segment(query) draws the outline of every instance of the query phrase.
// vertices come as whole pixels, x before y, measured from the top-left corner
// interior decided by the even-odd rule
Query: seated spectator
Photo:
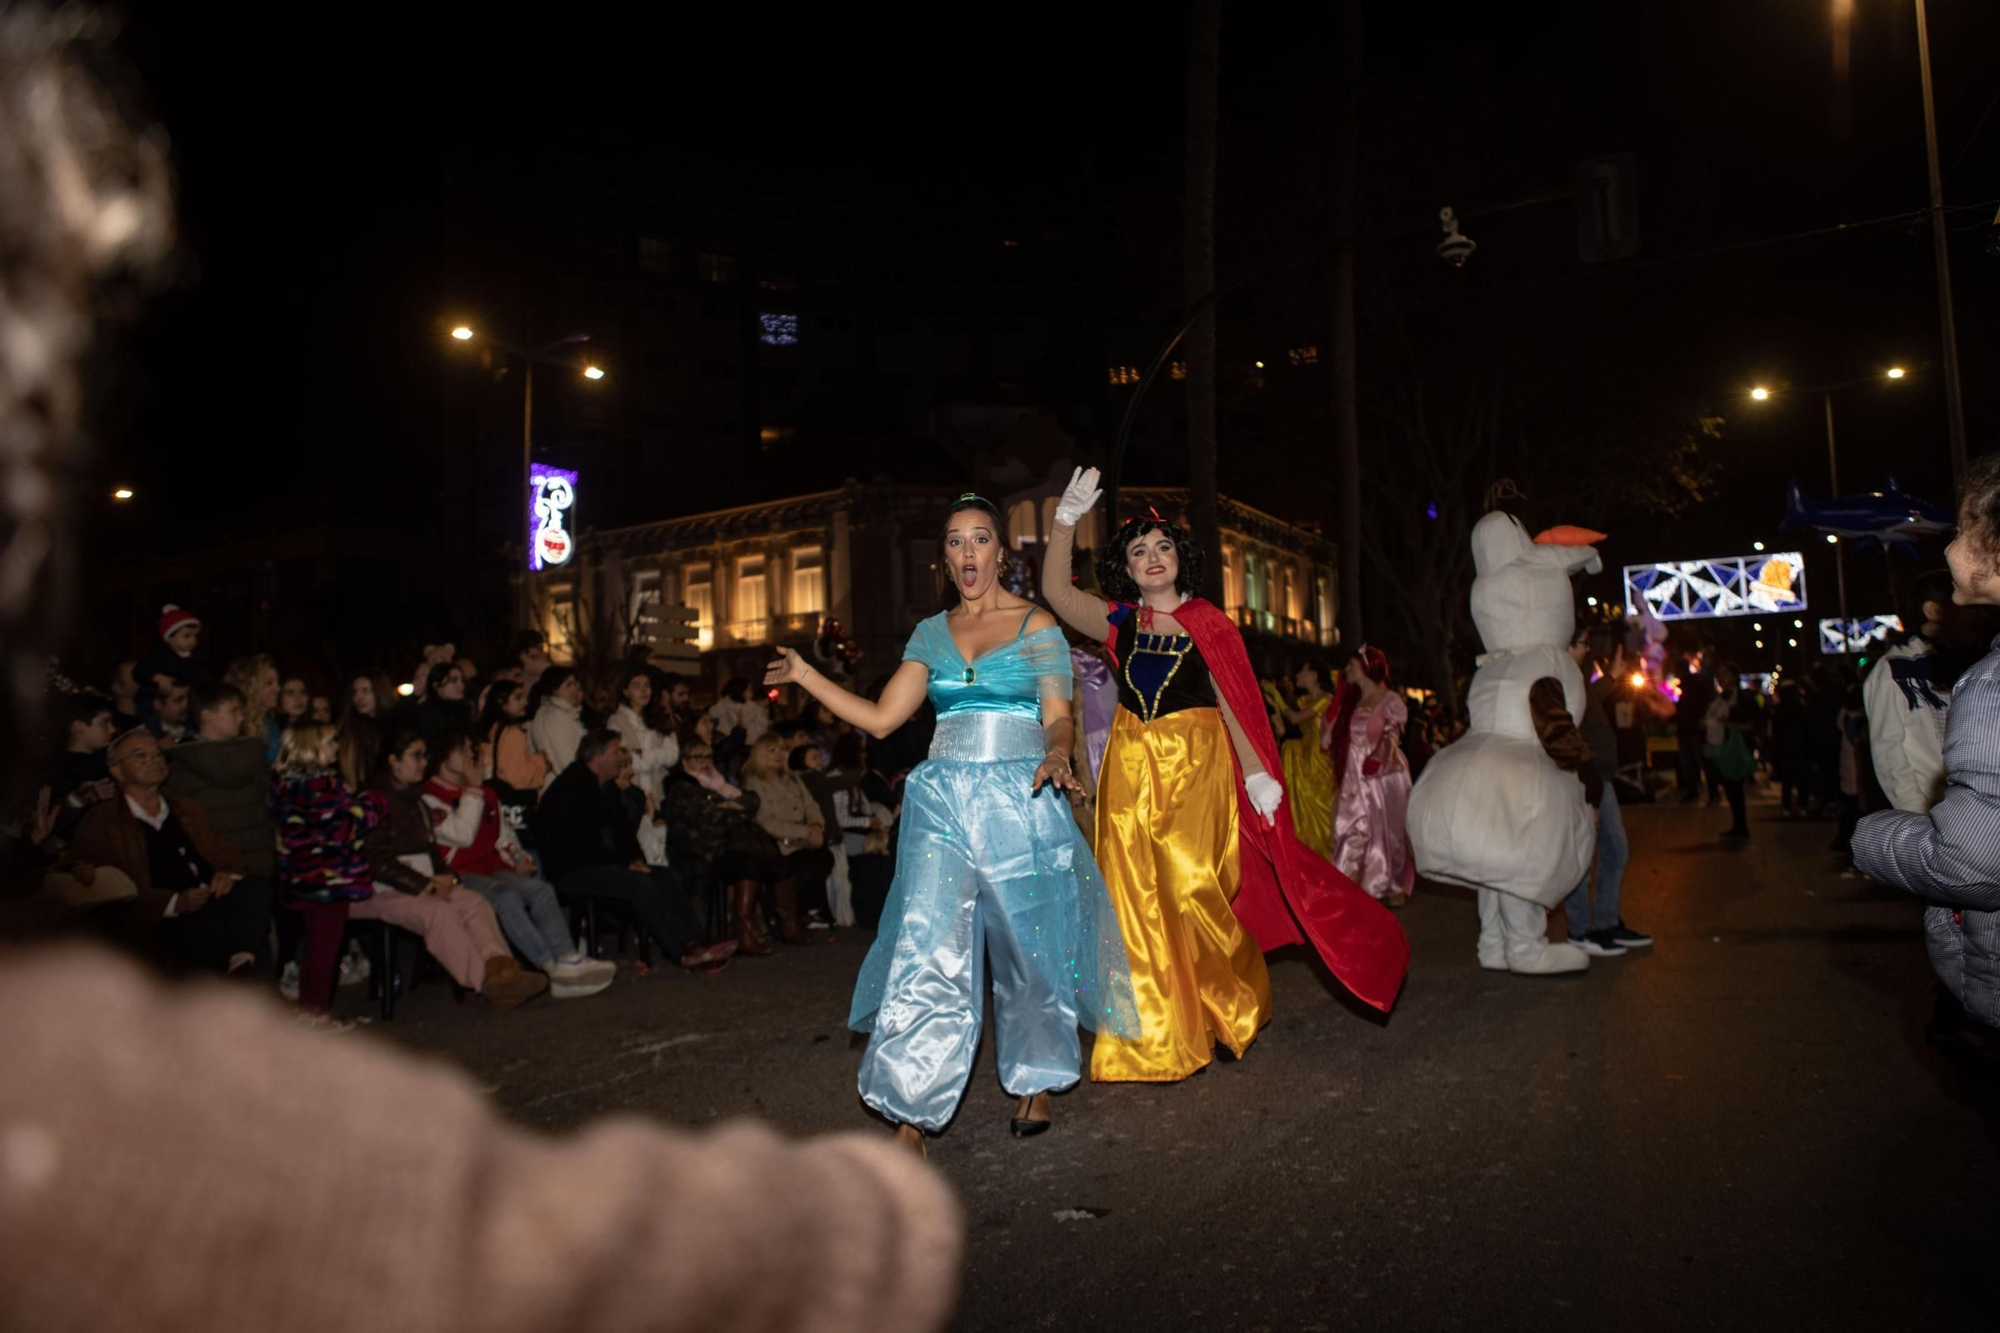
[[[761,898],[764,885],[774,884],[783,874],[784,859],[775,840],[756,821],[758,798],[729,782],[715,765],[711,743],[697,736],[683,751],[683,761],[665,785],[664,805],[672,853],[688,882],[725,886],[737,924],[737,952],[756,958],[774,953],[765,938]]]
[[[137,898],[114,909],[122,915],[116,928],[150,956],[177,970],[241,973],[263,960],[270,919],[269,886],[241,878],[242,864],[235,845],[217,836],[200,803],[163,794],[169,763],[157,739],[142,729],[115,737],[108,750],[109,771],[120,796],[96,804],[80,818],[70,850],[73,860],[95,867],[112,867],[126,874],[138,888]]]
[[[242,735],[264,741],[267,763],[275,761],[279,736],[282,730],[277,715],[280,693],[279,675],[275,663],[268,655],[259,654],[234,660],[224,672],[224,680],[238,691],[242,702]],[[200,722],[196,717],[189,725],[198,732]]]
[[[109,691],[113,706],[115,733],[121,733],[141,724],[138,708],[139,683],[136,676],[137,660],[126,660],[118,663],[115,667]]]
[[[783,863],[773,884],[773,896],[783,942],[795,945],[807,943],[800,921],[800,902],[827,919],[826,882],[834,861],[826,846],[826,825],[817,802],[797,776],[788,770],[782,742],[770,735],[753,745],[743,767],[743,790],[758,797],[756,819],[775,841]]]
[[[502,935],[494,910],[481,895],[463,887],[457,875],[441,868],[433,852],[430,815],[424,804],[422,787],[429,759],[427,744],[416,730],[402,727],[392,735],[384,769],[369,790],[383,802],[384,818],[364,844],[375,890],[370,897],[350,903],[349,918],[381,920],[420,935],[428,952],[461,987],[483,994],[496,1012],[507,1012],[549,988],[547,976],[522,970]]]
[[[191,687],[180,682],[169,682],[153,698],[152,707],[145,724],[147,730],[163,745],[173,745],[186,738],[190,733],[187,718]]]
[[[632,827],[641,847],[644,858],[649,866],[664,866],[670,864],[666,826],[657,801],[636,782],[631,751],[624,750],[613,783],[628,823]]]
[[[868,775],[866,743],[860,733],[850,731],[842,735],[835,743],[836,764],[840,774],[853,776],[833,791],[834,824],[841,832],[841,854],[846,863],[847,911],[843,913],[836,894],[829,893],[836,925],[878,921],[894,872],[894,858],[889,853],[889,833],[894,817],[891,809],[870,800],[864,782]],[[838,866],[834,883],[838,887]]]
[[[624,905],[640,928],[685,967],[718,969],[736,950],[735,943],[704,944],[686,893],[672,867],[649,867],[611,784],[621,761],[623,748],[615,732],[603,729],[587,733],[579,743],[575,761],[548,787],[535,814],[534,825],[545,876],[563,894],[614,900]]]
[[[547,759],[548,768],[545,787],[572,765],[585,730],[581,714],[583,694],[582,684],[569,668],[552,666],[546,669],[529,692],[527,733],[535,749]]]
[[[114,735],[113,704],[103,696],[88,692],[61,696],[61,712],[66,732],[64,749],[54,757],[49,783],[52,802],[68,806],[67,819],[59,814],[59,828],[71,822],[83,809],[117,794],[117,785],[110,780],[105,751]]]
[[[660,716],[652,722],[656,730],[673,734],[682,745],[686,745],[696,725],[708,716],[693,706],[690,688],[686,680],[678,677],[668,677],[663,689],[656,685],[654,709]]]
[[[534,875],[535,866],[503,818],[499,798],[480,782],[481,763],[470,737],[448,731],[437,736],[422,796],[433,839],[447,871],[491,906],[507,938],[533,966],[549,976],[551,995],[557,999],[585,997],[603,990],[615,978],[615,964],[590,958],[574,944],[553,886]]]
[[[665,774],[679,762],[680,743],[675,735],[657,730],[649,720],[654,691],[650,672],[639,668],[628,668],[619,684],[620,702],[606,724],[618,733],[633,767],[633,783],[656,805],[661,795]]]
[[[277,728],[280,734],[285,727],[310,720],[310,709],[313,699],[308,684],[302,677],[286,677],[281,683],[275,717]]]
[[[269,882],[276,873],[275,830],[267,805],[272,773],[261,739],[243,734],[241,693],[231,684],[212,684],[201,687],[193,696],[194,731],[190,740],[171,749],[164,791],[171,797],[193,800],[203,808],[215,833],[236,847],[244,875]]]
[[[349,787],[359,789],[372,777],[380,763],[389,713],[394,707],[398,697],[387,675],[378,671],[361,674],[352,679],[345,707],[341,717],[338,749],[340,773]]]
[[[336,981],[340,950],[351,905],[373,894],[373,877],[361,844],[382,818],[385,806],[378,796],[353,791],[340,772],[341,740],[336,728],[319,722],[290,727],[282,735],[268,803],[276,828],[279,904],[301,915],[305,938],[299,987],[301,1017],[313,1023],[325,1022]]]
[[[169,768],[164,790],[169,797],[191,800],[202,806],[215,833],[235,846],[246,878],[256,880],[267,897],[275,897],[276,855],[275,831],[268,804],[273,769],[260,739],[243,734],[241,693],[232,684],[208,684],[193,691],[191,739],[169,750]],[[280,957],[286,968],[287,985],[296,982],[300,919],[296,912],[276,912]]]
[[[742,677],[731,677],[722,687],[718,701],[707,710],[715,726],[714,737],[715,763],[725,772],[734,771],[734,767],[751,746],[761,739],[770,727],[769,713],[762,699],[751,694],[749,682]]]
[[[210,674],[206,665],[194,656],[201,629],[201,620],[174,604],[163,606],[159,626],[160,639],[147,650],[134,669],[138,687],[136,699],[141,718],[150,718],[156,701],[172,683],[191,688],[207,682]]]
[[[465,678],[454,664],[438,664],[423,668],[427,673],[427,689],[421,699],[400,711],[399,718],[422,733],[428,741],[445,732],[470,736],[475,720],[465,696],[466,689]]]
[[[476,735],[486,767],[485,776],[500,799],[504,818],[525,847],[533,848],[530,816],[549,777],[549,760],[533,750],[525,725],[527,689],[517,681],[497,678],[488,688]]]

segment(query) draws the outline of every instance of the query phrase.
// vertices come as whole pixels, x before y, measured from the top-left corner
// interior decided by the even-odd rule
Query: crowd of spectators
[[[742,678],[726,681],[709,702],[641,654],[595,682],[550,658],[538,634],[523,634],[489,673],[449,643],[426,645],[406,685],[381,668],[354,673],[330,694],[263,653],[212,666],[201,652],[201,620],[187,608],[166,606],[150,650],[114,669],[101,692],[52,678],[53,757],[35,806],[12,825],[11,866],[70,927],[104,938],[170,972],[219,972],[282,993],[307,1026],[347,1026],[334,1012],[344,984],[400,984],[368,963],[367,931],[405,931],[449,980],[503,1013],[537,997],[584,998],[611,985],[619,968],[601,953],[625,950],[640,973],[654,951],[696,975],[833,937],[835,927],[878,918],[892,877],[898,775],[871,769],[865,739],[818,708],[794,717]]]

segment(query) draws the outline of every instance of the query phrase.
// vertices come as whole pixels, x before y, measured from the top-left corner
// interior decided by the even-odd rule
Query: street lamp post
[[[589,334],[572,334],[533,349],[496,338],[486,337],[488,343],[506,353],[521,358],[524,363],[524,386],[522,432],[522,496],[532,495],[533,374],[536,364],[553,365],[578,372],[585,378],[594,382],[604,379],[605,372],[595,364],[576,365],[573,361],[555,355],[561,348],[590,342]],[[456,341],[469,342],[478,336],[470,326],[458,325],[450,331]]]
[[[1902,366],[1892,366],[1883,373],[1791,392],[1818,392],[1822,395],[1829,472],[1830,495],[1837,496],[1840,492],[1832,395],[1836,391],[1885,378],[1893,382],[1903,380],[1907,374]],[[1836,546],[1836,569],[1838,612],[1845,632],[1848,611],[1844,556],[1845,543],[1839,542],[1836,534],[1829,534],[1829,540]],[[1751,400],[1759,402],[1768,401],[1777,392],[1760,384],[1750,391]],[[1893,598],[1893,578],[1890,590]]]
[[[1926,135],[1929,205],[1939,309],[1949,437],[1954,487],[1962,485],[1967,465],[1967,446],[1949,270],[1948,236],[1945,221],[1925,0],[1914,0]]]

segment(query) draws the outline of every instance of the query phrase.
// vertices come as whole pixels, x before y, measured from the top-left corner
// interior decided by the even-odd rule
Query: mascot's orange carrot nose
[[[1557,525],[1537,534],[1533,540],[1535,545],[1574,546],[1592,546],[1607,540],[1607,534],[1572,525]]]

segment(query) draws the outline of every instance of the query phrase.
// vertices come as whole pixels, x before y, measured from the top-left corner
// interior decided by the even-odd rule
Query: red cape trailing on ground
[[[1241,856],[1240,887],[1232,908],[1239,921],[1265,951],[1309,941],[1336,977],[1361,1000],[1384,1013],[1392,1006],[1407,972],[1410,945],[1392,913],[1320,856],[1302,846],[1294,833],[1288,790],[1270,826],[1249,802],[1240,758],[1236,764],[1240,847],[1249,854]],[[1283,771],[1275,738],[1266,724],[1261,692],[1238,629],[1223,612],[1204,599],[1191,598],[1172,615],[1186,629],[1268,773],[1278,777]]]

